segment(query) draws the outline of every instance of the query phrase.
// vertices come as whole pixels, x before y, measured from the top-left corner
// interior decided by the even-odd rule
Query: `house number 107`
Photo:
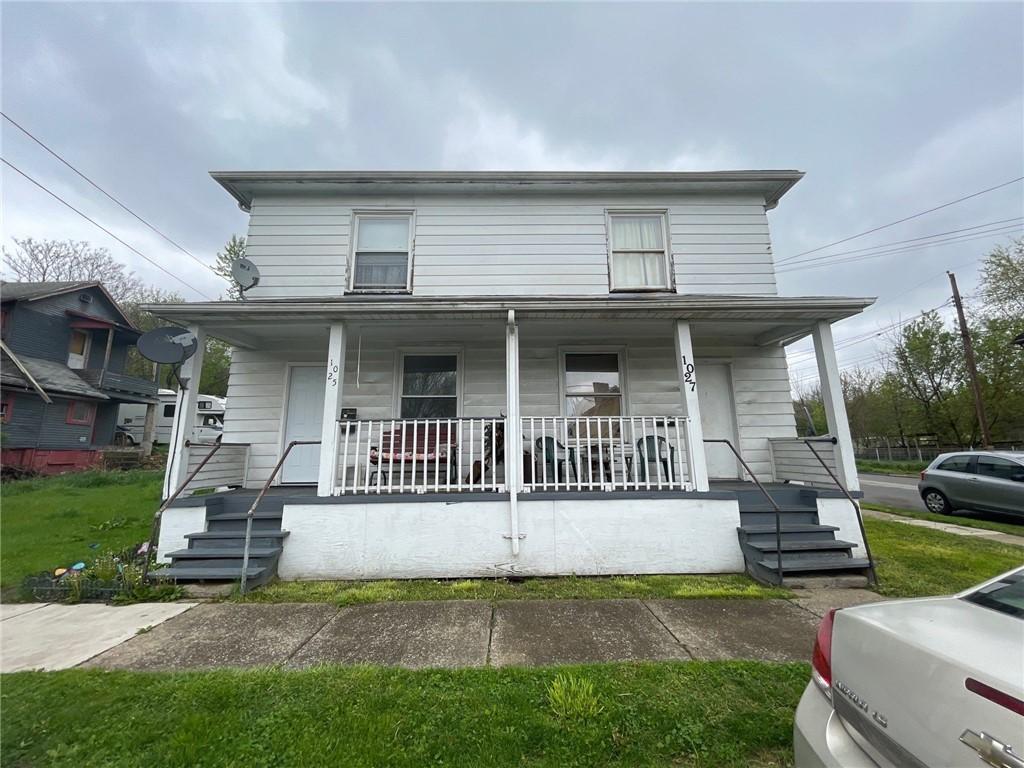
[[[337,387],[338,381],[338,374],[339,368],[332,358],[330,361],[327,371],[327,381],[330,387]]]
[[[687,356],[682,356],[684,383],[689,385],[691,392],[695,391],[696,383],[695,368],[693,364],[689,362]]]

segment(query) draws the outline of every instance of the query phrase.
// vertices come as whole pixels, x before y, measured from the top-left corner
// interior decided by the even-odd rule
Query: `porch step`
[[[185,538],[189,540],[235,540],[244,541],[245,533],[244,529],[240,531],[209,531],[186,534]],[[261,530],[258,535],[253,534],[251,539],[283,539],[289,535],[289,531],[275,530]]]
[[[781,547],[782,552],[799,552],[833,550],[851,550],[856,547],[856,543],[839,540],[823,540],[789,541],[783,540]],[[757,542],[748,542],[748,545],[763,552],[778,552],[778,544],[773,541],[759,541]]]
[[[234,567],[187,567],[173,566],[153,571],[153,576],[160,579],[172,579],[176,581],[233,581],[241,578],[242,569],[240,564]],[[247,579],[255,583],[261,583],[269,574],[269,568],[257,565],[250,565],[246,572]]]
[[[242,559],[244,555],[244,544],[236,547],[207,547],[179,550],[167,554],[174,561],[181,560],[210,559],[230,559],[235,558]],[[273,557],[281,554],[281,547],[250,546],[249,557],[255,559]],[[240,540],[244,543],[244,539]]]
[[[795,572],[838,571],[867,570],[870,566],[868,559],[858,558],[792,558],[784,556],[782,562],[784,574]],[[776,568],[775,558],[766,558],[757,562],[757,566],[773,572]]]
[[[817,532],[828,533],[838,531],[839,527],[813,523],[801,524],[783,523],[781,530],[783,534],[790,533],[798,533]],[[776,533],[776,526],[773,524],[760,524],[750,525],[743,524],[736,530],[752,535],[759,534]]]

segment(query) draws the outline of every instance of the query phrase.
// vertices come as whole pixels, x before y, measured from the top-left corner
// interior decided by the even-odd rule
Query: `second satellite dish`
[[[137,340],[137,347],[140,353],[149,360],[161,364],[178,365],[188,359],[197,351],[198,341],[195,335],[183,328],[169,326],[155,329],[144,334]]]
[[[260,277],[258,269],[254,263],[245,257],[240,257],[233,262],[231,267],[232,277],[239,286],[242,293],[258,285]]]

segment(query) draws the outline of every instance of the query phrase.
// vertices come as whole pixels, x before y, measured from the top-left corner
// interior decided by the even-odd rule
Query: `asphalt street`
[[[918,477],[906,477],[860,473],[860,480],[865,502],[912,510],[926,511],[917,489]]]

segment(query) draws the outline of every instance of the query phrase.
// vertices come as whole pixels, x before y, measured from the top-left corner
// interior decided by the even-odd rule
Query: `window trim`
[[[568,418],[566,403],[568,397],[566,383],[566,355],[579,354],[616,354],[618,359],[621,394],[621,415],[624,419],[631,414],[631,406],[629,392],[629,380],[627,364],[628,350],[627,346],[611,346],[607,345],[585,346],[575,346],[558,347],[558,367],[559,413],[561,417]]]
[[[94,424],[97,410],[96,403],[82,400],[70,400],[67,409],[65,423],[73,425],[90,426]],[[89,413],[85,419],[74,419],[74,412],[75,404],[82,403],[88,407]]]
[[[433,356],[454,355],[456,359],[456,415],[449,418],[463,418],[464,360],[464,350],[463,346],[442,345],[436,346],[423,345],[416,347],[401,347],[396,350],[396,358],[394,367],[393,398],[392,411],[395,419],[402,419],[401,412],[401,407],[403,396],[404,373],[405,357],[410,356]]]
[[[605,210],[605,223],[609,288],[610,292],[643,293],[664,293],[676,291],[669,220],[669,211],[665,208],[614,208]],[[662,222],[663,244],[663,257],[666,271],[667,285],[660,287],[620,287],[615,285],[613,263],[615,253],[647,253],[651,252],[633,249],[619,250],[614,249],[612,223],[614,218],[630,216],[659,216]]]
[[[0,424],[6,424],[10,422],[14,407],[15,398],[13,393],[7,392],[0,399],[0,404],[6,406],[6,414],[0,414]]]
[[[415,209],[353,209],[350,227],[351,234],[349,248],[347,287],[347,292],[352,293],[383,294],[407,294],[412,292],[412,287],[415,235]],[[407,266],[406,282],[403,288],[359,288],[355,286],[355,278],[358,249],[359,221],[368,218],[391,219],[406,219],[408,223]]]

